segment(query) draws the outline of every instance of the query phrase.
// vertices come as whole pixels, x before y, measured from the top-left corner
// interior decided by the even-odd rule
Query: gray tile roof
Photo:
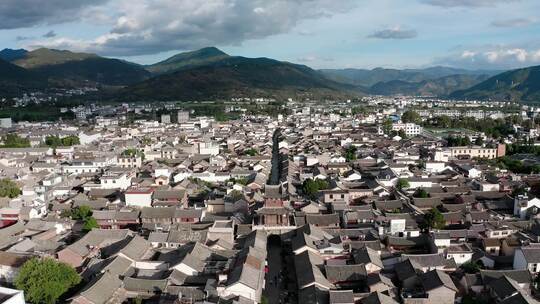
[[[390,297],[386,295],[379,292],[373,292],[366,297],[360,300],[360,304],[395,304],[399,303],[394,300]]]
[[[534,247],[522,247],[521,250],[522,251],[526,261],[528,262],[526,263],[540,263],[540,246],[536,246]]]
[[[105,273],[95,281],[91,282],[88,286],[88,288],[81,292],[80,296],[84,297],[88,301],[95,304],[103,304],[108,302],[113,296],[116,291],[122,286],[122,282],[117,275],[109,274],[110,273]]]
[[[167,285],[167,280],[165,279],[161,280],[143,279],[128,277],[124,279],[124,288],[129,291],[144,292],[153,292],[155,293],[164,291]]]
[[[356,264],[352,265],[325,265],[325,271],[327,280],[332,283],[346,282],[359,281],[363,281],[367,280],[367,275],[366,268],[364,264]]]
[[[442,286],[444,286],[455,291],[458,290],[454,283],[448,274],[440,270],[436,269],[428,272],[421,275],[422,284],[426,292]]]

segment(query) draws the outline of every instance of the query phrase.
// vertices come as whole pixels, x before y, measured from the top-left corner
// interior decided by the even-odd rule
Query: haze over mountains
[[[358,69],[335,69],[315,70],[303,65],[263,58],[249,58],[229,55],[213,46],[194,51],[181,53],[157,63],[145,66],[121,60],[102,57],[94,54],[82,53],[41,48],[32,51],[4,49],[0,53],[0,93],[8,97],[22,92],[51,87],[75,87],[87,85],[118,89],[106,97],[122,100],[182,100],[227,99],[233,97],[277,97],[302,96],[311,98],[357,96],[368,94],[387,95],[415,95],[478,99],[539,100],[539,66],[501,73],[497,71],[456,69],[447,67],[432,67],[424,69],[406,69],[402,70],[377,68],[372,70]]]

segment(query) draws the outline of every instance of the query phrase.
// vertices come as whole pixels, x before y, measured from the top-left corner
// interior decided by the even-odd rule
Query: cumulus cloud
[[[418,35],[417,31],[412,29],[403,29],[399,27],[395,27],[395,28],[379,30],[375,32],[368,36],[368,38],[387,39],[409,39],[416,38]]]
[[[47,38],[52,38],[57,36],[56,32],[52,30],[49,31],[42,36],[42,37]]]
[[[0,29],[12,29],[28,27],[43,24],[56,24],[70,21],[77,20],[80,15],[86,8],[102,4],[109,0],[19,0],[0,0]]]
[[[114,25],[109,32],[93,40],[75,40],[63,37],[51,40],[34,42],[31,46],[58,47],[95,52],[107,55],[118,56],[143,55],[166,51],[193,49],[214,45],[238,45],[247,40],[263,38],[277,34],[289,32],[302,20],[324,17],[346,12],[358,4],[353,0],[336,1],[332,0],[297,0],[293,1],[281,0],[270,1],[264,0],[239,1],[231,0],[145,0],[133,1],[123,0],[116,4],[121,15],[117,17]]]
[[[537,21],[532,19],[526,18],[516,18],[514,19],[494,20],[491,24],[492,26],[499,27],[522,27],[530,25],[536,22]]]
[[[330,62],[334,61],[334,59],[330,57],[321,56],[313,55],[307,55],[296,59],[299,62],[305,63],[322,62]]]
[[[487,69],[509,69],[517,67],[522,67],[540,64],[540,48],[536,49],[528,49],[517,47],[499,47],[482,50],[465,50],[442,59],[438,59],[436,63],[459,67]]]
[[[502,3],[517,2],[521,0],[421,0],[421,2],[431,5],[443,7],[484,7],[495,6]]]

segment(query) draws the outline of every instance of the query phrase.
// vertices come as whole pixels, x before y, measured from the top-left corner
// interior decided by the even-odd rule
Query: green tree
[[[382,129],[385,134],[390,134],[392,130],[392,126],[393,124],[391,119],[388,118],[384,120],[382,124]]]
[[[237,201],[241,199],[244,199],[244,195],[241,191],[237,190],[232,190],[228,195],[233,201]]]
[[[71,135],[69,136],[64,137],[61,139],[62,145],[63,146],[71,146],[80,144],[80,140],[78,136]]]
[[[50,304],[57,303],[61,296],[65,294],[70,289],[80,283],[81,279],[75,270],[69,265],[47,258],[43,259],[33,258],[23,264],[18,275],[15,279],[15,288],[23,290],[27,301],[36,304]]]
[[[57,147],[62,146],[66,147],[75,145],[80,144],[80,140],[78,136],[77,136],[72,135],[61,138],[57,136],[47,136],[45,139],[45,144],[50,147]]]
[[[45,144],[50,147],[57,147],[62,145],[62,140],[57,136],[47,136],[45,139]]]
[[[345,157],[348,162],[352,161],[357,159],[357,147],[352,145],[350,145],[350,146],[346,148],[344,157]]]
[[[424,219],[426,224],[428,228],[442,229],[446,226],[446,222],[442,213],[436,208],[432,208],[429,212],[424,215]]]
[[[65,210],[61,213],[61,217],[69,217],[73,220],[82,221],[83,223],[82,232],[88,232],[94,228],[99,228],[97,221],[92,215],[92,211],[90,207],[85,205],[84,205],[73,208],[72,210]]]
[[[247,155],[251,156],[255,156],[259,154],[257,150],[253,148],[249,148],[249,149],[244,150],[244,154]]]
[[[415,192],[414,196],[418,198],[428,198],[429,196],[428,192],[422,188],[420,188]]]
[[[410,110],[407,111],[402,114],[401,118],[402,122],[407,123],[415,123],[417,124],[421,122],[421,118],[419,114],[417,112]]]
[[[7,148],[20,148],[31,147],[30,142],[28,138],[22,138],[18,135],[14,133],[10,133],[2,137],[3,145],[2,147]]]
[[[399,129],[401,130],[398,130],[397,135],[403,139],[406,139],[407,137],[406,133],[405,132],[403,129]]]
[[[480,137],[477,137],[474,143],[475,145],[482,146],[484,142],[483,138],[479,136]]]
[[[75,207],[71,212],[71,218],[74,220],[85,220],[90,217],[92,216],[92,211],[90,207],[86,205],[82,205],[82,206]]]
[[[452,123],[452,121],[450,117],[445,115],[437,117],[436,118],[436,125],[442,128],[450,128]]]
[[[397,189],[402,190],[402,189],[410,187],[410,185],[407,179],[401,178],[399,179],[398,180],[396,186]]]
[[[7,178],[3,178],[5,179],[0,179],[0,197],[5,197],[14,198],[20,195],[21,191],[17,184],[11,180]]]
[[[461,265],[461,267],[465,272],[469,274],[473,274],[479,272],[481,268],[480,264],[476,262],[470,261]]]
[[[144,152],[138,149],[134,148],[129,148],[122,151],[121,156],[132,157],[141,157],[142,160],[144,160],[145,156]]]
[[[362,106],[356,106],[351,109],[351,114],[354,115],[362,114],[366,114],[367,112],[366,108]]]
[[[328,189],[329,185],[327,181],[326,180],[318,179],[312,180],[314,179],[308,179],[304,181],[303,186],[303,192],[309,197],[313,199],[317,198],[318,194],[320,190]]]
[[[447,142],[447,144],[449,147],[460,146],[468,146],[472,143],[471,142],[468,136],[463,137],[459,136],[455,137],[453,136],[448,136],[450,137],[446,138]]]
[[[99,228],[99,226],[96,219],[93,217],[91,216],[85,219],[85,220],[82,228],[83,232],[88,232],[95,228]]]

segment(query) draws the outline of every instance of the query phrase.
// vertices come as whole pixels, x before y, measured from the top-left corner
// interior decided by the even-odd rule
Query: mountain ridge
[[[32,51],[26,52],[23,55],[13,59],[11,63],[15,65],[38,74],[47,79],[48,84],[63,87],[73,87],[90,84],[95,85],[118,86],[123,86],[142,81],[150,77],[150,73],[139,65],[117,59],[107,58],[89,53],[79,53],[66,50],[60,50],[43,48],[39,48]]]
[[[386,82],[395,80],[399,80],[409,82],[420,82],[426,80],[432,80],[448,76],[457,75],[493,75],[499,73],[499,71],[479,70],[470,70],[439,66],[435,66],[422,69],[405,69],[401,70],[397,69],[380,68],[368,69],[357,69],[353,68],[343,69],[324,69],[320,71],[328,77],[333,80],[351,84],[369,87],[381,82]]]
[[[394,80],[387,82],[380,82],[370,87],[369,92],[375,95],[401,95],[424,96],[446,96],[457,90],[465,89],[477,84],[487,79],[488,75],[477,75],[457,74],[429,80],[425,80],[418,82],[410,82],[399,80]]]
[[[148,71],[155,75],[174,72],[179,70],[211,63],[232,56],[230,56],[216,47],[207,47],[193,51],[179,53],[159,62],[149,65],[145,67]]]
[[[437,66],[420,69],[335,69],[315,70],[307,66],[263,57],[251,58],[230,55],[215,47],[207,47],[198,50],[179,53],[159,62],[145,66],[119,59],[102,57],[95,54],[41,48],[32,51],[5,49],[0,52],[5,58],[11,58],[0,66],[5,72],[1,80],[4,91],[21,92],[38,88],[59,87],[69,88],[90,85],[120,89],[115,97],[124,95],[129,99],[158,100],[224,98],[261,95],[285,97],[289,94],[300,95],[310,98],[324,96],[361,96],[366,94],[387,95],[416,95],[455,98],[474,98],[520,100],[539,99],[536,84],[538,66],[492,75],[499,71],[458,69],[450,67]],[[489,84],[490,79],[496,79],[497,85]]]
[[[467,89],[457,91],[449,95],[452,98],[477,99],[491,100],[489,99],[501,99],[511,101],[540,101],[540,66],[532,66],[524,68],[511,70],[494,76],[478,84]]]
[[[229,56],[206,64],[179,70],[175,72],[156,76],[141,83],[123,89],[119,95],[129,99],[189,100],[200,99],[242,97],[258,95],[263,96],[283,96],[287,94],[326,95],[332,94],[351,95],[362,94],[355,87],[326,79],[322,74],[306,66],[289,63],[267,58],[249,58],[237,56]]]

